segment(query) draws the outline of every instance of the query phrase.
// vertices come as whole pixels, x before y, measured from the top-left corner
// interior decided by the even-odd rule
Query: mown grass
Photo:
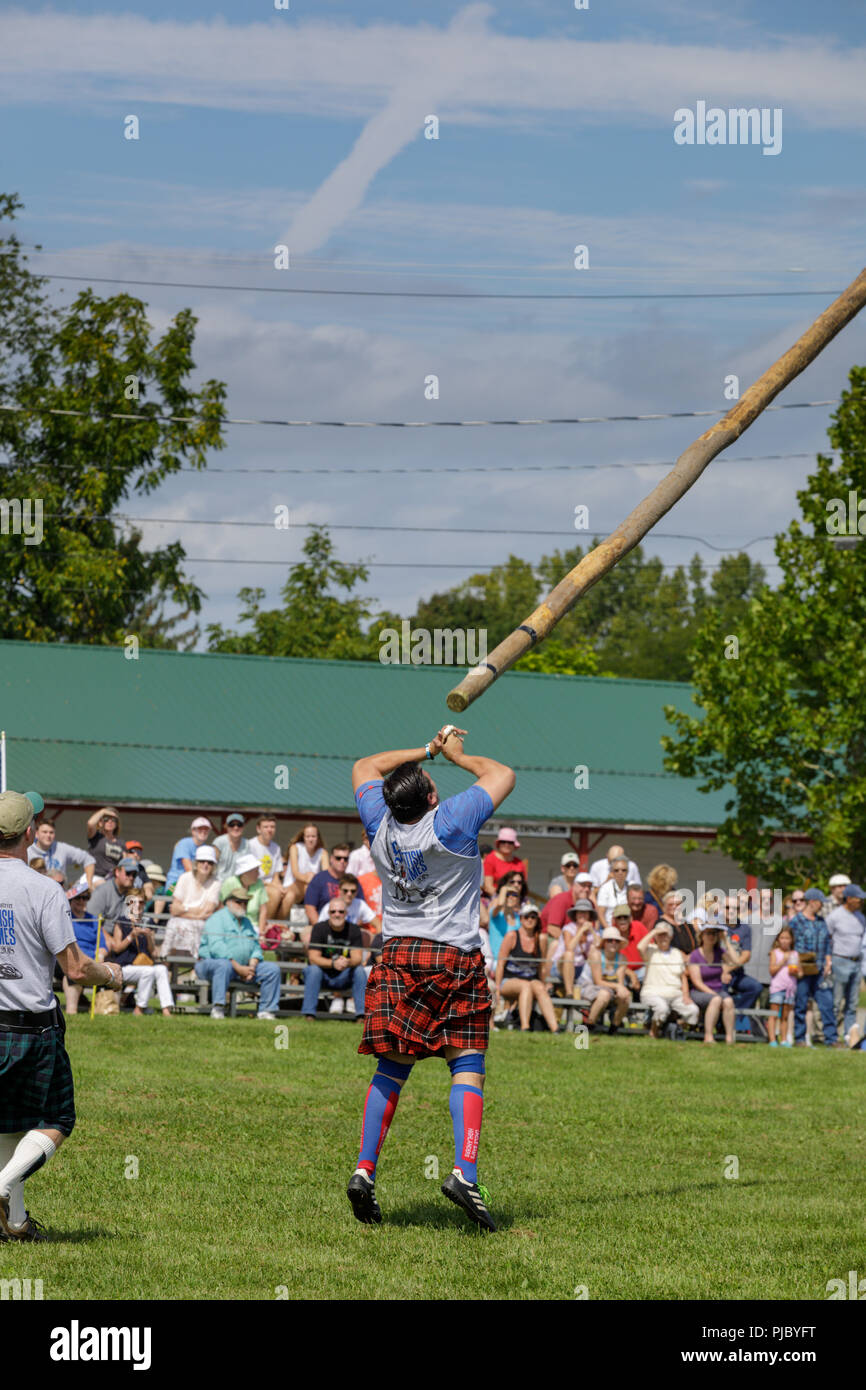
[[[582,1285],[591,1299],[824,1299],[827,1282],[863,1265],[862,1212],[866,1056],[838,1051],[715,1046],[599,1035],[582,1051],[565,1035],[496,1033],[491,1040],[480,1168],[501,1231],[484,1238],[440,1194],[432,1170],[447,1174],[453,1159],[446,1066],[433,1060],[415,1066],[379,1163],[377,1190],[385,1218],[382,1227],[362,1227],[353,1220],[343,1189],[356,1161],[361,1109],[373,1063],[355,1053],[360,1026],[346,1022],[288,1023],[288,1047],[278,1048],[274,1024],[243,1019],[78,1016],[69,1023],[68,1044],[76,1077],[79,1124],[63,1150],[27,1185],[27,1204],[52,1232],[46,1245],[0,1246],[0,1277],[42,1278],[45,1299],[188,1298],[572,1299]]]

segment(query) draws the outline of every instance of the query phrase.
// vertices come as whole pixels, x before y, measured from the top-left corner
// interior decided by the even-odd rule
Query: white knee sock
[[[6,1136],[6,1138],[17,1137],[18,1141],[13,1153],[0,1171],[0,1196],[10,1197],[11,1189],[23,1181],[51,1158],[57,1148],[54,1141],[47,1137],[44,1131],[31,1130],[22,1136]]]

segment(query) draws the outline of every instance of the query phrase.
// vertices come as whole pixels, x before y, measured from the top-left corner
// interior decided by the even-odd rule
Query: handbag
[[[816,952],[799,952],[799,960],[800,974],[803,976],[816,976],[819,972],[819,967],[816,961]]]
[[[154,963],[151,957],[146,953],[140,952],[132,962],[133,966],[152,966]]]
[[[120,1011],[117,991],[109,988],[102,988],[97,990],[94,1008],[94,1015],[117,1015]]]

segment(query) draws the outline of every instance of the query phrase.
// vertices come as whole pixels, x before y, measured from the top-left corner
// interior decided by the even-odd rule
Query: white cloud
[[[449,89],[452,118],[496,113],[504,126],[534,112],[578,113],[585,121],[672,121],[674,108],[704,98],[724,104],[784,105],[786,122],[863,129],[866,124],[866,91],[862,80],[864,49],[805,40],[750,42],[748,47],[670,43],[648,40],[594,41],[580,37],[540,38],[477,32],[488,6],[471,6],[470,23],[445,29],[429,24],[347,23],[292,21],[230,25],[219,19],[186,23],[110,13],[85,15],[10,10],[0,18],[0,67],[3,102],[129,104],[153,102],[234,110],[286,112],[366,119],[382,109],[410,73],[424,74],[415,118],[420,129],[426,91]]]

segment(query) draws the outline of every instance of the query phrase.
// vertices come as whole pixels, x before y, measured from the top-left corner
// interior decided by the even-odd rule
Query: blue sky
[[[436,6],[384,4],[222,4],[186,0],[182,8],[151,2],[144,13],[76,2],[0,11],[2,185],[25,200],[20,236],[46,248],[33,267],[48,273],[260,287],[575,294],[842,289],[863,266],[866,41],[861,6],[848,0],[696,6],[679,0],[575,9],[563,0]],[[817,297],[559,302],[293,296],[140,287],[158,329],[185,304],[198,313],[197,374],[227,381],[230,414],[246,417],[413,419],[586,415],[724,408],[723,379],[736,372],[744,390],[830,301]],[[559,427],[398,432],[232,428],[214,469],[315,467],[303,478],[229,472],[173,479],[156,497],[134,504],[149,542],[180,538],[209,597],[205,618],[233,622],[240,584],[261,584],[273,600],[310,522],[447,528],[405,533],[335,530],[341,558],[405,565],[372,569],[368,593],[408,615],[418,599],[514,552],[530,559],[583,538],[571,529],[575,503],[589,505],[591,530],[609,531],[645,493],[708,422],[686,420]],[[660,533],[687,533],[727,547],[780,530],[794,512],[810,459],[715,464],[647,544],[669,564],[719,551]],[[783,145],[775,158],[752,146],[677,146],[673,111],[697,104],[782,108]],[[823,449],[828,409],[767,414],[731,452],[732,458]],[[851,364],[865,360],[866,324],[857,320],[785,394],[788,401],[837,398]],[[288,534],[261,528],[287,502],[294,524]],[[389,479],[324,471],[348,467],[407,470]],[[274,271],[273,246],[292,246],[292,270]],[[590,269],[573,269],[572,247],[589,245]],[[439,375],[440,400],[424,400],[424,378]],[[140,140],[122,138],[127,114],[140,119]],[[424,117],[439,116],[439,140],[423,138]],[[260,530],[198,524],[249,519]],[[420,471],[502,467],[501,474]],[[78,287],[55,279],[65,299]],[[772,560],[765,542],[749,553]]]

